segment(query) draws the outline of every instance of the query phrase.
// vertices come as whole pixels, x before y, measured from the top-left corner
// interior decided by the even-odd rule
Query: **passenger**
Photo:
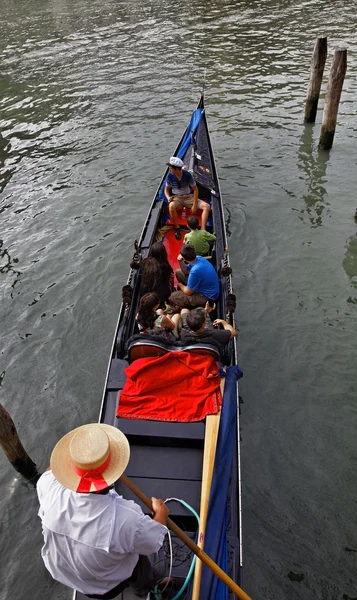
[[[164,193],[169,205],[169,213],[175,227],[175,239],[181,240],[181,231],[178,223],[177,208],[182,207],[190,209],[193,216],[199,208],[202,210],[202,229],[205,230],[210,211],[210,205],[198,198],[198,187],[192,175],[189,171],[183,169],[183,162],[179,157],[172,156],[167,164],[169,168],[169,173],[167,177]]]
[[[151,246],[148,257],[140,262],[140,267],[142,274],[141,294],[145,294],[151,292],[156,292],[160,297],[160,302],[167,302],[170,295],[174,288],[174,275],[173,270],[169,263],[166,249],[162,242],[156,242]]]
[[[181,316],[178,314],[174,315],[170,318],[163,314],[162,310],[159,310],[160,302],[160,296],[155,292],[151,292],[144,295],[141,299],[139,305],[138,312],[136,317],[140,332],[143,333],[154,336],[158,336],[168,340],[176,340],[177,326]]]
[[[237,336],[237,332],[233,326],[223,319],[217,319],[211,324],[207,318],[207,316],[216,306],[210,307],[207,301],[205,308],[200,307],[192,310],[184,309],[181,312],[182,325],[181,334],[181,340],[188,344],[190,339],[198,339],[203,342],[209,343],[213,340],[217,343],[222,354],[224,347],[230,339]],[[224,329],[218,329],[214,327],[222,325]]]
[[[210,254],[211,247],[209,243],[216,240],[216,236],[210,233],[205,230],[199,230],[199,221],[196,215],[191,215],[187,220],[187,224],[191,231],[191,232],[185,235],[184,239],[184,243],[193,245],[195,249],[197,255],[206,256]]]
[[[125,471],[130,455],[129,443],[123,433],[114,426],[95,423],[82,426],[70,432],[59,441],[52,452],[49,469],[41,476],[37,484],[37,490],[40,506],[38,514],[42,522],[44,542],[41,553],[46,567],[54,579],[71,588],[77,590],[89,598],[114,599],[128,586],[133,588],[139,597],[146,597],[160,578],[156,569],[151,565],[148,556],[160,549],[167,531],[166,524],[168,509],[161,499],[152,498],[154,519],[144,515],[137,503],[126,500],[116,492],[113,485]]]
[[[171,305],[176,309],[189,308],[195,308],[199,306],[205,306],[208,299],[217,300],[220,292],[218,276],[213,266],[207,260],[200,256],[196,256],[196,252],[193,246],[189,244],[184,244],[178,257],[180,268],[176,272],[179,290],[172,293],[169,300]]]

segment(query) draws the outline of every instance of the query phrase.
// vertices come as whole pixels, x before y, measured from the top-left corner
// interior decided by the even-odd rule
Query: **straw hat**
[[[92,491],[100,491],[115,482],[123,473],[129,461],[130,449],[128,441],[124,434],[116,428],[107,424],[92,423],[77,428],[65,435],[56,445],[51,455],[50,464],[53,473],[58,482],[64,486],[74,491],[86,493]]]

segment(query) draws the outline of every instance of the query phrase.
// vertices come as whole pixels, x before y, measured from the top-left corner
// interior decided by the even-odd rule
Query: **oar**
[[[205,533],[207,521],[210,495],[216,452],[221,412],[220,410],[215,414],[207,415],[205,425],[205,437],[202,475],[200,509],[200,517],[198,537],[198,545],[203,551],[205,540]],[[202,561],[197,560],[195,566],[192,594],[192,600],[199,600],[202,571]],[[223,398],[225,380],[223,377],[220,384],[222,397]]]
[[[195,553],[198,558],[235,594],[235,596],[241,600],[252,600],[215,562],[200,548],[169,518],[167,520],[167,526],[176,534],[178,538],[186,544],[191,551]],[[133,482],[125,475],[122,475],[120,479],[123,484],[129,489],[151,510],[153,510],[152,504],[150,498]]]

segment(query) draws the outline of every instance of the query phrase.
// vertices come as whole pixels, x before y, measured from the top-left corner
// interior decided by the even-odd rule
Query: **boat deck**
[[[125,383],[124,369],[129,365],[125,360],[113,358],[110,368],[103,412],[105,423],[118,427],[128,438],[131,450],[130,460],[125,474],[150,497],[183,499],[199,513],[205,425],[204,421],[187,423],[121,419],[116,417],[118,396]],[[238,527],[238,501],[236,485],[233,485],[230,494],[231,501],[228,532],[230,571],[235,581],[240,581],[239,562],[239,551],[237,535]],[[172,575],[175,579],[175,589],[181,587],[187,574],[193,556],[173,535],[174,563]],[[197,527],[196,519],[188,509],[179,502],[169,502],[170,516],[190,537],[195,538]],[[148,509],[119,480],[116,485],[116,490],[128,499],[137,502],[145,513],[149,513]],[[168,551],[164,549],[159,555],[150,557],[153,564],[166,558],[168,566]],[[123,600],[133,600],[137,596],[129,589],[119,596]],[[85,600],[85,596],[77,592],[75,600]],[[237,472],[236,458],[232,470]],[[175,548],[180,557],[175,561]]]
[[[126,472],[129,478],[141,488],[150,497],[183,499],[199,513],[202,466],[205,429],[204,422],[186,423],[176,423],[156,421],[121,419],[116,417],[118,396],[125,383],[124,369],[129,365],[125,360],[112,359],[105,399],[104,422],[117,427],[128,437],[131,450],[130,459]],[[170,517],[194,539],[197,527],[196,519],[188,509],[178,502],[170,502]],[[176,567],[174,559],[173,575],[176,587],[180,588],[189,569],[192,556],[190,552],[184,549],[185,561],[181,556]],[[149,514],[148,509],[119,481],[116,485],[116,490],[128,500],[133,500],[140,505],[145,514]],[[129,600],[137,598],[132,590],[128,589],[119,597],[125,600]],[[165,556],[160,551],[160,555],[151,557],[152,562],[162,561]],[[173,547],[180,548],[183,543],[176,541],[173,535]],[[85,600],[85,596],[77,592],[76,600]]]
[[[161,499],[176,498],[186,501],[198,514],[200,510],[201,484],[205,431],[205,421],[193,422],[170,422],[117,418],[116,414],[119,396],[126,379],[124,370],[128,365],[128,341],[137,333],[136,316],[140,295],[140,270],[131,269],[126,287],[131,287],[132,295],[129,301],[123,299],[113,346],[100,413],[100,422],[118,427],[127,437],[131,448],[130,460],[125,473],[150,497],[154,496]],[[223,267],[229,267],[229,262],[223,208],[209,135],[201,98],[197,111],[202,110],[202,117],[198,125],[188,127],[175,153],[185,146],[185,134],[189,136],[190,141],[185,151],[180,153],[185,164],[194,174],[199,190],[199,197],[210,203],[212,209],[207,226],[208,231],[215,233],[216,239],[210,260],[219,275],[221,294],[216,303],[217,317],[230,319],[234,326],[234,315],[228,315],[227,298],[232,292],[230,273],[223,273]],[[178,216],[182,237],[180,241],[175,239],[174,231],[163,196],[163,188],[166,176],[165,172],[152,204],[139,241],[135,247],[135,260],[146,258],[153,243],[159,239],[165,245],[170,263],[174,271],[179,267],[177,257],[188,229],[186,220],[178,210]],[[236,416],[237,425],[233,440],[232,434],[233,461],[228,491],[227,520],[228,573],[233,580],[241,585],[240,506],[239,427],[239,415]],[[174,588],[169,596],[173,597],[185,580],[192,560],[192,553],[173,535],[173,566],[172,575],[175,579]],[[197,522],[195,516],[181,502],[169,501],[170,518],[194,540],[197,534]],[[117,491],[127,499],[136,501],[147,515],[149,510],[126,488],[119,481],[116,485]],[[169,549],[166,540],[158,555],[150,557],[152,564],[164,560],[169,564]],[[227,365],[234,364],[237,358],[236,348],[233,342],[227,346],[228,360]],[[122,600],[135,600],[136,596],[129,588],[118,597]],[[84,595],[76,592],[74,600],[86,600]],[[235,596],[229,592],[229,600]],[[196,138],[192,145],[192,135]],[[186,592],[181,599],[186,600]]]

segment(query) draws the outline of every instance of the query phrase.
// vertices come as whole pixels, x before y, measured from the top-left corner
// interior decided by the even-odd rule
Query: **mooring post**
[[[13,467],[26,479],[35,484],[40,475],[37,470],[36,464],[32,461],[26,452],[20,440],[13,421],[10,415],[0,403],[0,445]]]
[[[327,37],[321,37],[316,40],[311,62],[309,82],[305,108],[305,117],[304,119],[306,123],[311,123],[315,122],[321,86],[322,80],[327,54]]]
[[[335,131],[339,104],[345,75],[347,66],[347,49],[339,49],[335,51],[333,61],[330,72],[326,93],[322,124],[319,143],[319,149],[328,150],[332,147]]]

